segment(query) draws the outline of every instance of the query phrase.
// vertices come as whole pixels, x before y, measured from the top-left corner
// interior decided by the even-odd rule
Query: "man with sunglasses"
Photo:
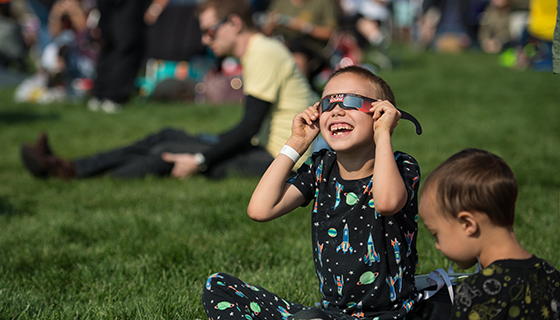
[[[297,67],[289,51],[279,42],[264,36],[254,26],[249,2],[244,0],[209,0],[199,5],[199,21],[202,33],[202,42],[209,47],[217,57],[234,56],[240,59],[243,70],[243,89],[246,96],[244,117],[238,125],[220,136],[218,144],[198,155],[163,153],[163,159],[175,163],[171,174],[178,177],[187,176],[198,172],[201,159],[205,165],[212,166],[223,160],[226,155],[238,153],[243,149],[245,154],[253,153],[265,161],[266,167],[281,150],[284,139],[290,135],[291,122],[294,116],[311,104],[311,89]],[[262,174],[266,168],[261,165],[258,174]],[[257,146],[251,145],[250,142],[258,142]]]
[[[24,164],[36,177],[81,178],[108,173],[119,178],[141,177],[149,174],[184,178],[201,173],[213,178],[220,178],[232,173],[247,176],[259,176],[263,174],[290,136],[293,117],[312,104],[313,95],[308,83],[299,70],[291,54],[283,44],[258,32],[253,24],[250,3],[245,0],[209,0],[201,4],[198,11],[203,44],[207,45],[217,57],[234,56],[239,58],[243,69],[243,89],[245,97],[243,118],[236,126],[218,136],[191,136],[181,130],[167,129],[129,146],[72,161],[61,159],[52,154],[45,135],[40,136],[34,145],[23,145],[21,151]]]

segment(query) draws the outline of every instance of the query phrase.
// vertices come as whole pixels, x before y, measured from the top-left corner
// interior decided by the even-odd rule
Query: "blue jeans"
[[[41,3],[36,0],[28,0],[29,7],[35,14],[38,18],[40,22],[40,27],[38,31],[38,42],[41,53],[47,44],[48,45],[52,40],[52,39],[48,31],[48,21],[49,17],[50,9],[49,7]]]

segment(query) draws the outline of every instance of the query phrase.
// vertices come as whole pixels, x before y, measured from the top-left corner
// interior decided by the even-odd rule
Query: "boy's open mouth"
[[[348,124],[344,124],[340,123],[338,124],[334,124],[330,126],[330,130],[332,135],[336,136],[337,135],[341,135],[349,132],[353,130],[355,128],[354,127]]]

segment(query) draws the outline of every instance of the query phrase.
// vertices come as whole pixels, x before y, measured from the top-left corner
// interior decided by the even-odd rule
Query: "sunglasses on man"
[[[210,27],[204,30],[201,30],[201,34],[204,35],[206,35],[213,39],[215,38],[216,33],[221,26],[229,20],[229,15],[217,23]]]
[[[357,110],[368,114],[371,107],[371,103],[379,100],[355,94],[347,93],[342,93],[338,94],[329,95],[323,98],[320,103],[320,111],[321,113],[329,111],[333,109],[337,104],[340,108],[352,110]],[[404,111],[397,108],[401,113],[401,119],[410,120],[415,126],[415,130],[418,136],[422,133],[422,129],[420,124],[416,118],[410,114]]]

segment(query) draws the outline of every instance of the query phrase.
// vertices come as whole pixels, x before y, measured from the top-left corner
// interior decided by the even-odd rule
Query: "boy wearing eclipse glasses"
[[[209,278],[203,294],[203,303],[209,317],[217,320],[221,313],[239,313],[238,318],[249,316],[255,319],[405,319],[415,319],[413,310],[416,294],[414,276],[417,264],[416,238],[418,213],[416,196],[420,179],[419,166],[414,158],[402,152],[392,152],[391,135],[400,118],[412,120],[421,134],[420,124],[410,115],[396,108],[393,93],[385,81],[362,67],[352,66],[337,70],[330,78],[325,87],[322,100],[296,116],[293,121],[292,134],[279,156],[274,160],[255,189],[248,207],[248,216],[257,221],[270,221],[314,201],[312,212],[312,241],[315,268],[323,298],[315,307],[307,307],[284,300],[260,287],[256,288],[230,275],[218,272]],[[298,171],[296,176],[285,182],[299,156],[307,150],[320,131],[332,150],[322,150],[313,154]],[[222,310],[215,303],[226,301],[238,307]]]

